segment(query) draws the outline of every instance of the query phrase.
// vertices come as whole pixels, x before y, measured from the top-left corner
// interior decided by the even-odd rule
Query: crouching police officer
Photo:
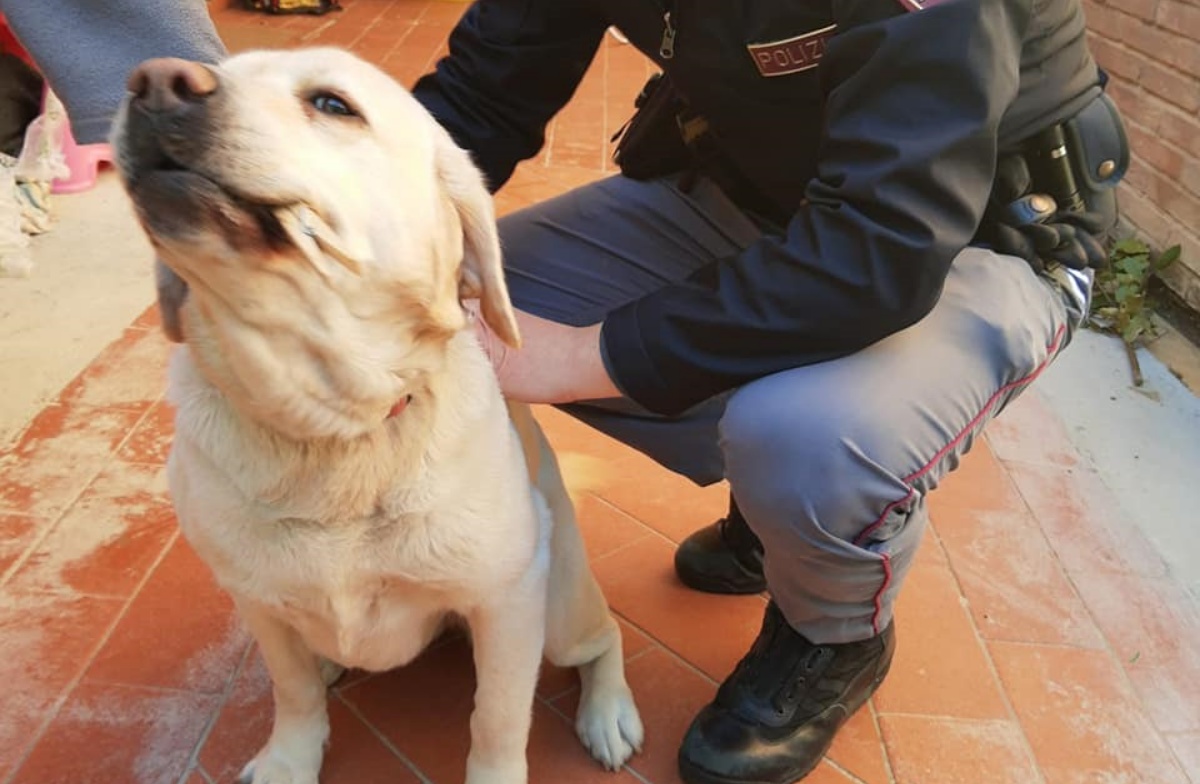
[[[980,431],[1064,349],[1086,314],[1092,271],[1105,255],[1096,239],[1116,222],[1113,190],[1129,159],[1121,126],[1087,48],[1079,0],[806,0],[710,3],[693,0],[476,0],[451,34],[449,55],[415,86],[415,94],[477,160],[494,190],[543,145],[545,126],[572,95],[612,25],[666,74],[648,85],[616,149],[622,173],[509,216],[500,224],[513,297],[520,310],[524,349],[507,352],[483,332],[506,393],[526,401],[555,403],[703,485],[727,478],[732,492],[729,516],[691,535],[678,549],[675,568],[686,585],[716,593],[770,592],[760,636],[689,728],[679,752],[680,775],[690,784],[773,784],[800,779],[817,765],[841,725],[884,681],[896,646],[893,606],[927,524],[927,496],[965,454]],[[121,0],[87,28],[97,67],[81,68],[58,42],[79,0],[0,5],[66,101],[79,143],[102,141],[123,75],[145,56],[172,55],[216,62],[225,54],[200,3]]]
[[[485,336],[507,394],[555,404],[703,485],[727,478],[733,494],[728,517],[695,533],[678,548],[675,567],[682,582],[717,593],[770,592],[759,638],[690,726],[679,752],[680,773],[688,784],[772,784],[800,779],[818,764],[839,728],[885,679],[897,642],[892,608],[928,521],[927,496],[968,450],[982,428],[1064,349],[1087,312],[1092,270],[1105,256],[1096,238],[1116,222],[1113,188],[1128,162],[1122,129],[1088,49],[1079,0],[837,0],[704,3],[687,0],[476,0],[451,35],[449,54],[414,92],[476,160],[495,189],[542,146],[545,125],[572,95],[612,25],[666,74],[648,85],[616,148],[622,173],[503,218],[500,237],[526,346],[512,353]]]

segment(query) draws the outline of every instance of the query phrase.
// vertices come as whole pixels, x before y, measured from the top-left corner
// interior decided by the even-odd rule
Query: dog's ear
[[[436,134],[436,163],[438,176],[445,193],[456,211],[463,230],[463,258],[459,274],[459,298],[464,299],[479,298],[482,318],[496,336],[509,346],[516,348],[520,345],[519,332],[503,273],[501,250],[497,233],[492,199],[483,182],[482,175],[467,153],[456,145],[448,134],[438,128]]]
[[[180,343],[184,341],[180,312],[188,293],[187,284],[160,260],[155,259],[155,272],[158,306],[164,333],[173,342]]]

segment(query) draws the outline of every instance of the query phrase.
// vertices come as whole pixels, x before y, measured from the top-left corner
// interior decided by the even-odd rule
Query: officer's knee
[[[807,387],[801,376],[773,383],[749,385],[731,397],[719,427],[727,477],[740,507],[760,537],[776,534],[852,542],[879,512],[875,498],[883,496],[891,500],[902,497],[908,489],[887,465],[889,427],[878,419],[882,416],[849,390],[839,395],[828,394],[828,390]]]
[[[796,467],[810,463],[836,446],[838,428],[831,420],[840,418],[830,407],[802,394],[786,394],[783,385],[749,384],[730,397],[719,425],[719,436],[726,461],[747,462],[759,466],[772,464]]]
[[[752,384],[740,390],[730,398],[719,426],[719,434],[728,477],[735,490],[743,494],[756,493],[763,503],[774,505],[794,503],[802,498],[813,499],[821,494],[817,491],[830,480],[830,459],[835,452],[845,448],[845,436],[850,426],[839,406],[808,396],[794,384]]]

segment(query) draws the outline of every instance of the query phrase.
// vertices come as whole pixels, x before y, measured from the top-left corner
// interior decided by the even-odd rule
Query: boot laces
[[[734,691],[748,695],[761,704],[766,703],[778,718],[785,718],[794,711],[816,684],[822,674],[834,657],[835,651],[831,647],[813,644],[791,629],[774,606],[768,609],[763,628],[750,650],[738,665],[728,683]]]
[[[729,551],[744,565],[749,568],[761,568],[762,558],[762,546],[760,540],[749,528],[745,522],[733,519],[733,514],[719,521],[719,531],[722,539]]]

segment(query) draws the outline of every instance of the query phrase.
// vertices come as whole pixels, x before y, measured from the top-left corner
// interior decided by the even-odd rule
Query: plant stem
[[[1130,365],[1133,378],[1133,382],[1136,387],[1141,387],[1144,383],[1144,379],[1137,356],[1135,347],[1126,341],[1122,340]]]

